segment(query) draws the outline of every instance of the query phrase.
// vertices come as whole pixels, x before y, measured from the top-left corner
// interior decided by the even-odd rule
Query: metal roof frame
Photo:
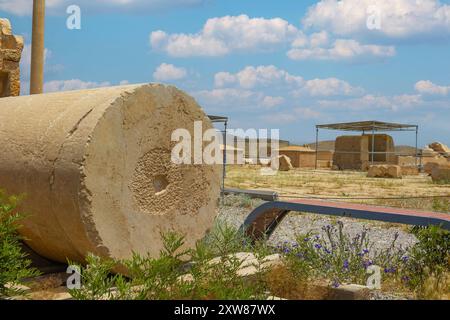
[[[212,123],[227,123],[229,120],[229,118],[225,116],[208,115],[208,117]]]
[[[321,129],[347,131],[369,132],[376,131],[416,131],[418,125],[405,124],[385,122],[379,121],[357,121],[359,122],[336,123],[332,124],[328,124],[316,125],[316,128]]]
[[[319,168],[318,167],[318,155],[319,131],[320,129],[346,131],[361,132],[364,134],[370,132],[372,136],[372,149],[370,153],[371,155],[371,163],[374,164],[374,156],[375,152],[374,147],[375,143],[374,142],[375,133],[382,131],[386,132],[393,131],[406,131],[415,132],[415,162],[417,166],[417,158],[419,157],[418,150],[418,133],[419,127],[418,125],[406,124],[393,123],[371,120],[373,121],[364,121],[341,123],[328,124],[316,125],[316,139],[315,148],[316,152],[315,169]]]

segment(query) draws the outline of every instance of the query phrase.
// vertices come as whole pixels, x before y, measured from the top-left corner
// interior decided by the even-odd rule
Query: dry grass
[[[432,275],[427,278],[424,283],[421,291],[419,292],[418,297],[419,299],[432,300],[450,300],[450,275],[448,272],[438,277]]]
[[[450,211],[450,199],[436,199],[430,198],[424,199],[368,200],[356,200],[350,198],[363,198],[368,197],[372,198],[413,197],[444,195],[450,195],[450,184],[434,184],[429,177],[425,175],[404,177],[403,179],[391,179],[367,178],[365,172],[348,171],[314,170],[297,169],[286,172],[279,172],[274,176],[264,176],[260,174],[260,166],[229,166],[227,170],[226,187],[249,189],[274,190],[283,196],[307,196],[329,198],[342,197],[341,201],[346,201],[403,207],[446,212]]]

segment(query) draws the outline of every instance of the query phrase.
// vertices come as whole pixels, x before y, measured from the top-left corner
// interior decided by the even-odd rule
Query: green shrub
[[[38,271],[30,267],[31,261],[27,259],[27,255],[23,252],[20,241],[22,240],[17,231],[20,226],[19,221],[24,217],[15,210],[20,198],[13,196],[7,196],[4,191],[0,191],[0,298],[21,294],[22,290],[19,289],[22,279],[38,275]]]
[[[202,241],[198,242],[195,248],[191,250],[182,250],[184,243],[184,238],[174,233],[162,234],[164,247],[158,258],[143,257],[135,253],[131,259],[119,261],[103,260],[92,255],[87,258],[87,267],[83,268],[79,266],[81,272],[82,288],[69,290],[73,298],[81,300],[104,299],[136,299],[164,300],[171,299],[255,299],[262,296],[265,291],[262,286],[254,282],[250,285],[245,279],[238,276],[236,272],[240,267],[241,262],[230,254],[241,250],[245,242],[239,232],[228,226],[224,225],[215,227],[211,233]],[[221,256],[219,264],[208,263],[211,259],[217,255]],[[119,269],[124,272],[127,276],[112,273]],[[181,277],[188,273],[190,274],[189,279]],[[259,252],[263,251],[262,245]]]
[[[447,276],[446,273],[450,272],[450,232],[441,228],[438,226],[430,226],[425,228],[421,227],[414,227],[411,231],[415,234],[419,241],[410,251],[410,256],[404,271],[404,278],[411,287],[420,290],[423,285],[430,276],[439,279]]]
[[[144,257],[134,254],[131,259],[120,261],[103,260],[90,255],[87,260],[88,266],[82,270],[82,289],[70,291],[75,299],[234,299],[239,300],[266,299],[269,291],[281,293],[293,298],[313,298],[322,299],[327,292],[314,285],[315,281],[328,280],[331,285],[338,286],[344,283],[355,283],[365,285],[368,277],[367,268],[371,265],[381,266],[383,289],[412,293],[409,288],[414,287],[417,298],[441,298],[448,294],[449,272],[449,233],[437,227],[413,229],[420,241],[408,251],[396,247],[397,234],[392,240],[390,247],[375,252],[365,229],[351,239],[344,231],[342,222],[338,222],[336,226],[324,226],[324,236],[310,234],[298,235],[296,243],[285,243],[275,248],[271,248],[264,242],[254,244],[242,233],[225,224],[216,224],[209,235],[197,243],[195,249],[183,251],[184,238],[174,233],[162,234],[164,247],[158,258]],[[260,262],[267,255],[277,251],[283,255],[287,263],[276,270],[262,270],[254,276],[249,278],[240,277],[236,274],[242,263],[232,253],[243,252],[253,252]],[[127,276],[112,273],[118,269],[126,270]],[[214,257],[218,263],[209,263]]]

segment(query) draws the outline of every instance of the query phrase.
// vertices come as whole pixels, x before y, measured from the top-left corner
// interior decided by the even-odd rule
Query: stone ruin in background
[[[0,18],[0,97],[17,96],[20,94],[20,63],[22,52],[24,46],[23,41],[23,37],[14,35],[12,34],[11,25],[8,19]]]

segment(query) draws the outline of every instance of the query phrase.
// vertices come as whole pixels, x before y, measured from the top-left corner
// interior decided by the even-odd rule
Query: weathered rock
[[[89,252],[100,256],[120,259],[132,257],[132,251],[144,255],[158,256],[162,246],[161,232],[176,231],[186,236],[186,247],[193,246],[213,224],[216,204],[220,189],[220,166],[180,164],[173,163],[171,155],[175,143],[170,139],[175,129],[185,128],[194,138],[194,121],[203,121],[203,131],[212,128],[210,121],[194,100],[174,87],[154,84],[145,84],[17,97],[0,98],[0,186],[12,194],[27,194],[19,210],[28,214],[20,231],[31,248],[46,258],[60,262],[75,261],[83,262]]]
[[[282,265],[282,259],[281,255],[277,254],[270,255],[265,257],[259,261],[258,260],[253,253],[247,252],[241,252],[229,256],[228,259],[236,259],[239,263],[239,269],[236,274],[242,277],[248,277],[253,275],[260,271],[277,266]],[[223,262],[223,260],[220,256],[209,261],[209,264],[213,265],[218,264]]]
[[[388,178],[402,178],[402,170],[400,166],[396,165],[371,165],[369,168],[367,176],[369,177]]]
[[[330,293],[329,300],[368,300],[370,297],[371,290],[365,286],[353,284],[349,284],[347,285],[342,285],[336,288],[332,288]]]
[[[13,35],[11,29],[11,25],[8,19],[0,19],[0,97],[17,96],[20,94],[20,68],[19,64],[21,59],[22,52],[24,45],[22,36]]]
[[[450,161],[448,161],[444,158],[439,158],[441,159],[436,159],[436,161],[431,161],[424,164],[424,172],[425,172],[430,175],[431,175],[434,168],[450,166]]]
[[[442,155],[450,157],[450,148],[444,144],[439,142],[434,142],[430,144],[429,143],[429,148],[438,153]]]
[[[450,184],[450,167],[435,167],[432,171],[431,175],[432,179],[432,180],[437,182],[440,181],[445,182],[449,182]]]
[[[437,153],[432,149],[428,146],[424,146],[426,147],[422,148],[422,155],[427,156],[435,156],[439,154]]]
[[[289,171],[293,169],[290,158],[288,156],[284,155],[279,155],[278,157],[277,155],[278,163],[279,167],[278,168],[279,171]],[[274,165],[275,163],[276,162],[272,159],[271,165]]]
[[[415,166],[401,166],[401,172],[402,176],[415,176],[419,175],[419,168]]]
[[[238,266],[236,274],[241,277],[251,277],[260,272],[283,264],[281,255],[277,254],[270,255],[258,260],[254,254],[250,252],[238,252],[240,253],[231,254],[225,257],[218,257],[211,259],[208,263],[211,267],[222,263],[234,265],[236,262]],[[194,278],[192,274],[188,273],[179,277],[178,279],[183,282],[193,282]]]
[[[398,155],[400,156],[396,156],[396,163],[394,163],[403,167],[412,167],[417,166],[418,162],[418,159],[414,156],[408,156]]]

